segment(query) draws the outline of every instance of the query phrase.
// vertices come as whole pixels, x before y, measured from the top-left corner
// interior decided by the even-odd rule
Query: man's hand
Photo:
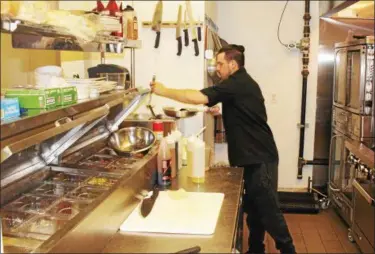
[[[166,90],[165,86],[161,83],[157,82],[151,82],[150,85],[152,92],[156,94],[157,95],[164,96],[165,94],[165,90]]]
[[[212,115],[213,116],[217,116],[221,114],[220,112],[220,108],[219,106],[216,106],[208,108],[206,112]]]

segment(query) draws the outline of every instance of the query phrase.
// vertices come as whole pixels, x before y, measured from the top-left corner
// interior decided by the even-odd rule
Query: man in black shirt
[[[221,49],[216,56],[216,65],[217,73],[221,80],[219,84],[202,90],[180,89],[170,89],[157,82],[151,84],[151,88],[155,94],[185,103],[192,104],[204,104],[212,108],[208,110],[213,114],[218,114],[218,107],[212,107],[218,103],[222,103],[222,111],[228,146],[229,163],[233,166],[244,167],[245,192],[244,201],[244,209],[247,214],[247,222],[250,232],[248,253],[265,253],[264,243],[265,231],[269,233],[276,243],[276,248],[283,253],[295,253],[295,248],[282,212],[280,211],[277,194],[278,168],[278,153],[271,129],[267,123],[267,116],[263,96],[258,84],[253,80],[244,67],[244,47],[236,45],[230,45]]]

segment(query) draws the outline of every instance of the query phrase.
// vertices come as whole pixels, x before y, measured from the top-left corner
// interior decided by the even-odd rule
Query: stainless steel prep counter
[[[224,200],[222,206],[214,235],[210,236],[178,235],[166,234],[126,233],[118,231],[104,249],[102,253],[173,253],[177,251],[199,245],[202,253],[231,253],[236,244],[237,235],[242,234],[242,228],[241,224],[242,216],[241,208],[243,185],[243,168],[215,168],[206,172],[206,179],[204,184],[194,184],[184,173],[182,169],[178,178],[172,182],[171,189],[176,189],[183,188],[187,191],[198,192],[220,192],[225,194]],[[138,203],[133,203],[132,210],[136,207]]]

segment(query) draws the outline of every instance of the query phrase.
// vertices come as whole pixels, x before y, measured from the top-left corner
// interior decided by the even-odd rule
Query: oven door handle
[[[356,188],[361,195],[361,196],[365,198],[365,199],[370,205],[375,206],[375,201],[362,187],[358,182],[356,179],[354,179],[352,184],[354,188]]]
[[[334,140],[340,137],[342,137],[344,136],[340,134],[336,134],[331,137],[329,151],[329,157],[328,174],[328,185],[331,190],[335,192],[339,192],[340,190],[341,189],[336,189],[331,186],[332,181],[331,177],[332,163],[332,145]]]

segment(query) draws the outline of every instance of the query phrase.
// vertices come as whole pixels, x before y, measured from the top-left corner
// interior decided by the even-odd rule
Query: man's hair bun
[[[238,45],[238,50],[243,53],[245,52],[245,48],[241,45]]]
[[[230,44],[229,47],[238,51],[242,53],[246,52],[245,51],[245,49],[242,45]]]

